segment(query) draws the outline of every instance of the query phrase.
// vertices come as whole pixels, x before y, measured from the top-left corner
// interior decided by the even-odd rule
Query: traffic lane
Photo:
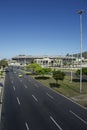
[[[87,115],[87,114],[84,114],[85,112],[81,112],[82,110],[78,108],[78,109],[74,107],[74,109],[75,111],[72,110],[71,108],[73,108],[73,106],[71,108],[69,108],[69,105],[66,106],[69,108],[69,112],[74,116],[77,118],[81,121],[86,124],[86,122],[85,119],[87,119],[86,116],[84,116],[84,115]],[[36,84],[36,81],[29,77],[29,81],[31,81],[32,82],[32,80],[34,85],[37,87],[39,86]],[[53,96],[50,94],[49,93],[46,93],[50,98],[53,98]],[[60,103],[61,105],[61,102],[64,104],[65,107],[66,103],[63,103],[64,101],[61,101],[59,100]],[[34,96],[35,100],[37,100],[37,98]],[[79,105],[76,105],[76,107]],[[80,113],[78,114],[78,112]],[[76,110],[77,110],[77,113]],[[83,114],[83,117],[82,117]],[[79,114],[81,114],[79,115]],[[27,77],[27,76],[26,76]],[[27,87],[26,87],[27,88]],[[65,97],[64,97],[65,98]],[[59,98],[58,98],[59,99]],[[66,99],[67,100],[67,99]],[[71,102],[71,101],[70,101]],[[85,118],[84,118],[85,117]]]
[[[75,110],[74,112],[77,110],[77,116],[79,111],[80,116],[79,117],[83,115],[83,117],[80,118],[83,118],[84,120],[87,119],[86,116],[87,114],[85,114],[84,109],[83,112],[81,112],[82,110],[81,110],[82,108],[80,108],[78,105],[75,104],[74,106],[74,110]],[[69,108],[70,110],[69,110],[71,112],[71,111],[73,112],[72,109],[73,108],[73,103],[71,101],[68,100],[69,102],[71,102],[72,106],[71,108]],[[67,100],[67,98],[64,97],[64,100]],[[59,100],[59,103],[61,104],[60,100]],[[69,105],[67,104],[67,106],[71,106],[71,105]],[[52,97],[52,96],[50,96],[50,94],[49,94],[50,97]],[[35,86],[36,86],[36,83],[35,83]],[[78,109],[77,106],[79,107]],[[59,95],[57,94],[57,96]],[[64,106],[66,105],[64,104]],[[58,99],[59,99],[59,96]],[[84,119],[85,116],[85,119]],[[61,96],[60,97],[61,98]],[[31,80],[32,81],[32,80]],[[48,93],[47,93],[48,94]],[[57,99],[57,98],[56,98]],[[63,101],[62,101],[63,102]],[[79,108],[80,108],[80,109]],[[86,112],[87,112],[87,111]]]
[[[37,126],[39,123],[39,128],[40,126],[40,124],[42,125],[41,126],[42,130],[44,127],[44,129],[48,129],[49,123],[48,124],[47,126],[47,122],[49,122],[49,121],[50,120],[51,123],[50,122],[50,127],[52,128],[49,129],[56,129],[54,128],[55,126],[57,130],[59,127],[60,129],[59,125],[57,123],[55,123],[54,119],[49,115],[50,116],[47,116],[46,118],[46,113],[48,113],[46,110],[44,113],[43,108],[44,108],[45,111],[45,107],[44,107],[37,106],[39,107],[37,110],[38,110],[37,112],[34,113],[38,113],[36,117],[36,120],[35,118],[32,114],[32,116],[30,116],[30,121],[33,117],[33,120],[35,120]],[[20,94],[20,93],[19,91],[19,94],[17,95],[20,95],[19,98],[20,100],[20,104],[21,104],[25,103],[24,104],[24,108],[29,108],[27,106],[25,105],[28,104],[28,102],[26,103],[25,102],[28,100],[26,99],[30,100],[29,103],[29,105],[31,101],[32,104],[33,100],[34,102],[38,102],[37,98],[31,93],[29,93],[32,91],[29,91],[27,96],[29,97],[27,98],[25,98],[24,94],[23,96],[24,92],[23,88],[24,88],[22,84],[24,82],[22,82],[20,86],[21,86],[21,92],[22,92],[21,95]],[[33,107],[35,112],[36,109],[36,107],[36,106],[32,107],[31,108],[32,111],[33,109]],[[40,120],[43,119],[46,120],[47,118],[48,117],[48,118],[49,120],[48,121],[43,121]],[[18,94],[18,88],[19,90],[20,92],[20,89],[20,87],[17,87],[17,92]],[[30,111],[29,109],[28,109],[29,113],[30,112],[30,114],[29,115],[33,112],[31,112]],[[23,110],[24,112],[27,111],[27,110]],[[39,115],[42,115],[43,116],[40,116],[40,119],[39,116]],[[30,85],[32,88],[34,87]],[[23,105],[22,105],[22,109],[23,107]],[[40,113],[40,111],[41,110],[41,114]],[[44,124],[42,124],[42,123],[46,123]],[[31,123],[33,122],[32,120]],[[56,124],[57,124],[58,125],[54,125]],[[38,130],[38,125],[37,127]],[[32,106],[31,104],[30,107],[31,106]],[[45,118],[44,116],[45,114]],[[38,118],[38,122],[37,121]],[[41,123],[40,122],[40,121],[42,122]],[[23,93],[22,91],[23,90]],[[31,94],[31,97],[30,95]],[[52,123],[52,126],[51,125]]]
[[[72,129],[72,128],[77,130],[78,127],[79,130],[83,128],[85,129],[86,128],[87,130],[87,124],[86,124],[74,116],[70,112],[71,109],[67,109],[66,106],[66,104],[63,104],[63,105],[57,102],[55,102],[55,100],[49,97],[44,97],[46,96],[42,97],[41,96],[40,94],[42,93],[38,94],[40,93],[36,94],[34,92],[34,96],[35,96],[37,100],[36,101],[38,100],[39,104],[39,109],[41,106],[41,111],[43,107],[48,114],[49,112],[49,116],[56,120],[56,121],[61,127],[65,129],[66,128],[68,130],[68,129]]]
[[[82,118],[87,121],[87,108],[85,108],[82,106],[76,103],[72,100],[69,98],[68,98],[61,94],[57,92],[56,92],[53,90],[47,87],[41,86],[43,87],[43,91],[46,91],[50,96],[51,97],[56,100],[54,101],[56,102],[60,105],[62,105],[62,107],[66,109],[71,110],[81,117]]]
[[[27,76],[29,81],[30,86],[31,84],[35,87],[39,89],[37,90],[39,90],[41,94],[41,91],[46,93],[46,96],[47,94],[50,98],[54,98],[58,100],[55,100],[60,104],[64,102],[69,102],[70,104],[70,105],[66,107],[71,108],[72,108],[78,111],[79,113],[80,115],[82,110],[83,118],[84,116],[86,120],[87,118],[87,114],[85,116],[85,112],[86,114],[87,112],[87,109],[83,109],[85,108],[77,104],[72,100],[71,99],[66,97],[59,93],[54,91],[51,89],[43,85],[39,82],[38,82],[29,76]],[[27,83],[27,79],[26,81],[25,85]],[[64,104],[65,106],[65,103]]]
[[[24,125],[23,120],[20,110],[17,100],[15,97],[14,93],[12,89],[12,85],[9,78],[9,74],[8,76],[7,74],[4,88],[4,96],[2,108],[2,120],[1,118],[2,122],[2,130],[18,130],[16,129],[21,130],[19,129],[24,130],[26,130],[26,127],[23,125],[23,123]]]
[[[34,91],[35,89],[35,93],[33,90],[34,95],[32,95],[36,102],[37,101],[39,100],[37,99],[41,100],[40,105],[41,103],[44,104],[41,102],[44,102],[46,104],[42,106],[41,109],[43,108],[46,109],[47,112],[50,113],[48,112],[52,113],[48,115],[50,115],[54,114],[52,115],[57,115],[55,116],[54,116],[57,121],[61,123],[62,121],[63,123],[63,119],[65,123],[63,124],[65,129],[66,126],[69,126],[70,125],[72,129],[73,126],[76,130],[77,128],[82,129],[83,128],[83,124],[82,125],[81,123],[83,123],[82,121],[80,124],[81,124],[81,126],[79,125],[79,121],[78,119],[75,119],[75,121],[73,120],[71,121],[72,118],[70,118],[70,113],[71,114],[73,114],[69,112],[71,111],[67,111],[68,112],[67,115],[65,110],[64,110],[64,106],[62,112],[61,111],[62,105],[61,107],[59,103],[57,108],[57,105],[58,104],[54,105],[56,104],[53,105],[53,102],[52,104],[51,102],[49,106],[49,101],[48,102],[46,98],[45,100],[45,97],[41,95],[43,94],[39,91],[38,90],[38,94],[34,87],[35,86],[31,85],[30,84],[29,91],[31,86],[33,88]],[[58,109],[54,111],[55,107],[56,108]],[[50,116],[52,120],[53,119],[55,119],[51,117],[53,116]],[[30,95],[28,91],[27,89],[28,95]],[[67,129],[70,129],[70,127],[67,127]],[[44,100],[45,101],[42,100],[42,96]],[[78,124],[78,125],[74,125],[74,124]],[[39,96],[39,98],[35,98],[38,97]],[[30,99],[30,98],[31,97],[27,98]],[[50,97],[49,94],[48,96]],[[52,107],[53,106],[54,106],[54,108]],[[60,106],[60,111],[59,109]],[[66,107],[65,108],[67,110]],[[48,107],[48,111],[47,109]],[[60,117],[59,115],[60,113]],[[69,116],[67,116],[68,114]],[[59,120],[58,118],[59,116]],[[69,123],[69,125],[67,124]],[[40,109],[40,106],[39,107]],[[70,121],[70,124],[69,122]]]
[[[8,85],[9,86],[5,85],[5,89],[4,90],[5,92],[3,106],[5,108],[2,109],[2,113],[4,113],[4,115],[2,115],[2,119],[4,123],[3,125],[5,130],[9,129],[13,129],[13,130],[19,127],[20,123],[17,122],[18,120],[17,121],[18,117],[17,117],[19,113],[17,106],[16,100],[15,100],[13,92],[11,90],[11,86],[9,78],[8,80],[9,82],[5,84],[10,84]]]
[[[19,87],[16,87],[15,93],[20,96],[17,97],[19,97],[20,105],[22,109],[22,112],[26,119],[26,121],[30,129],[33,129],[38,130],[38,129],[42,130],[46,130],[51,129],[49,130],[53,129],[52,130],[54,129],[55,130],[57,129],[54,123],[50,120],[49,116],[46,116],[46,112],[47,111],[43,112],[42,108],[38,108],[37,110],[37,108],[35,104],[36,104],[38,105],[35,98],[33,94],[31,95],[28,93],[27,95],[24,91],[26,90],[27,93],[27,90],[26,89],[24,90],[22,84],[21,85],[21,90],[20,92],[20,88],[19,84],[18,84],[17,84],[17,80],[15,86],[16,86],[18,85]]]
[[[70,100],[65,97],[63,95],[62,98],[61,98],[61,95],[59,94],[59,97],[58,94],[55,94],[55,92],[54,92],[54,95],[56,95],[55,99],[58,99],[56,100],[59,104],[63,104],[63,106],[62,106],[63,108],[65,107],[65,109],[68,109],[71,114],[75,115],[78,119],[81,119],[80,121],[82,121],[83,120],[84,123],[86,121],[87,122],[87,110],[83,109],[82,107],[79,106],[80,106],[72,102],[71,100]],[[54,99],[53,92],[52,91],[50,91],[51,92],[51,94],[48,93],[46,93],[51,99]],[[60,99],[63,99],[63,100],[60,100]],[[40,93],[42,93],[40,92]],[[69,102],[67,103],[67,102]],[[45,88],[45,87],[44,87]],[[46,89],[47,89],[47,88]],[[40,89],[39,89],[40,90]],[[66,107],[65,106],[66,106]],[[74,114],[73,113],[74,113]],[[86,124],[86,123],[85,124]]]
[[[83,109],[85,108],[75,103],[70,99],[60,94],[50,90],[49,88],[47,92],[47,93],[49,97],[49,98],[54,99],[56,99],[54,101],[58,108],[59,106],[64,109],[65,109],[66,112],[68,110],[71,114],[71,110],[73,112],[78,116],[87,122],[87,109]]]
[[[60,104],[64,104],[64,107],[66,104],[67,108],[75,110],[75,111],[81,115],[82,114],[84,119],[87,120],[87,108],[85,108],[80,105],[76,103],[72,100],[69,98],[68,98],[65,96],[57,92],[56,92],[50,88],[47,87],[41,84],[40,82],[34,81],[34,79],[31,80],[32,84],[34,84],[34,86],[43,92],[47,93],[45,94],[47,95],[51,98],[53,99],[54,98],[56,102],[58,102]],[[33,81],[35,82],[32,82]]]
[[[35,97],[34,95],[33,97]]]
[[[26,118],[26,120],[28,123],[29,128],[32,130],[39,130],[37,129],[44,130],[49,130],[47,129],[53,130],[57,130],[56,126],[53,124],[52,123],[48,115],[47,111],[43,110],[45,109],[41,107],[38,105],[38,103],[33,96],[34,96],[33,94],[30,98],[28,95],[29,99],[27,101],[25,97],[25,101],[21,96],[20,99],[22,110],[22,111],[24,114]]]

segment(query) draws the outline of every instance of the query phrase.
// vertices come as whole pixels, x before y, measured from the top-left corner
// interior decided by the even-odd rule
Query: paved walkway
[[[2,101],[3,91],[3,87],[0,86],[0,130],[1,130],[1,113],[2,105]],[[6,78],[0,78],[0,83],[2,83],[4,87],[4,80]]]

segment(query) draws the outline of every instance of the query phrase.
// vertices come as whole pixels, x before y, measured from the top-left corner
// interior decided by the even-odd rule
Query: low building
[[[19,55],[17,56],[12,58],[12,61],[17,61],[15,62],[21,64],[19,65],[24,65],[29,64],[35,62],[33,63],[38,63],[39,64],[43,67],[48,66],[49,67],[50,66],[61,67],[65,65],[66,64],[70,64],[68,65],[72,64],[72,60],[74,63],[76,60],[76,58],[75,57],[67,56],[50,56],[46,55],[40,56],[24,55]]]

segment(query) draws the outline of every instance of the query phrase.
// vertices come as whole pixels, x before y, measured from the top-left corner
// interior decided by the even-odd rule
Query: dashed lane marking
[[[18,97],[17,96],[17,101],[20,106],[20,101]]]
[[[59,129],[59,130],[63,130],[62,129],[59,125],[53,118],[51,115],[50,118]]]
[[[29,130],[29,127],[27,122],[25,122],[26,129]]]
[[[33,95],[31,96],[35,99],[34,100],[38,102],[38,99]]]
[[[34,84],[36,88],[40,87],[36,84]]]
[[[87,125],[87,122],[84,120],[79,116],[72,111],[70,110],[69,112],[71,113],[80,120]]]
[[[14,92],[15,90],[15,86],[13,86]]]
[[[48,93],[45,94],[52,99],[54,99],[53,96],[52,96]]]
[[[13,85],[13,81],[12,79],[12,83]]]
[[[24,86],[27,90],[27,86],[25,85]]]

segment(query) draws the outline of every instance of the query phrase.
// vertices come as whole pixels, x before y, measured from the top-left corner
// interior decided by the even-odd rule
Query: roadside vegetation
[[[34,78],[44,85],[49,87],[58,92],[79,103],[86,107],[87,107],[87,79],[85,80],[83,80],[82,85],[82,93],[80,93],[80,85],[79,80],[80,82],[79,78],[80,70],[74,71],[73,70],[72,81],[71,83],[71,75],[66,75],[63,71],[59,70],[53,70],[50,68],[43,68],[40,66],[37,65],[39,64],[33,63],[31,64],[26,67],[27,69],[26,74],[32,75],[33,79]],[[87,68],[83,69],[83,75],[86,75],[87,77]]]
[[[7,61],[5,60],[0,60],[0,78],[3,78],[4,74],[4,70],[8,65]]]
[[[4,74],[4,70],[8,65],[7,61],[5,60],[0,60],[0,103],[2,103],[1,99],[2,101],[1,97],[2,99],[3,88],[3,84],[5,75]]]
[[[82,75],[87,75],[87,68],[82,68]],[[80,70],[79,68],[76,72],[76,75],[79,76],[80,74]]]
[[[5,67],[9,66],[8,65],[7,61],[3,59],[4,60],[0,60],[0,69],[2,69],[2,71]]]

